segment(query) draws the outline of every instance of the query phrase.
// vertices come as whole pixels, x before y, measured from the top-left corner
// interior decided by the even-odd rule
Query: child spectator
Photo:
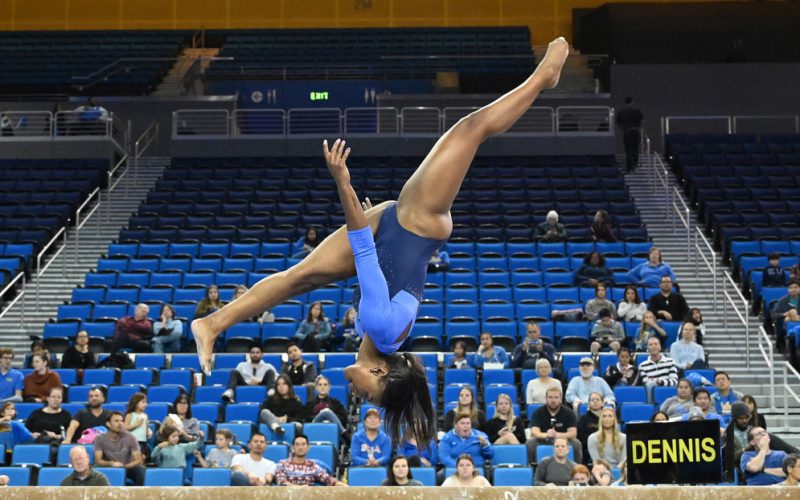
[[[762,287],[783,287],[786,285],[783,268],[780,267],[780,255],[776,252],[772,252],[768,254],[768,266],[764,269],[762,281]]]
[[[126,408],[124,423],[125,429],[133,434],[138,442],[142,456],[149,457],[150,453],[149,447],[147,443],[152,434],[149,424],[149,419],[146,412],[147,404],[147,398],[145,393],[140,392],[131,396]]]
[[[208,468],[230,468],[233,457],[238,453],[230,447],[232,442],[233,436],[229,429],[220,429],[215,432],[215,448],[212,448],[204,459],[201,451],[197,448],[193,453],[198,463],[201,467]]]
[[[160,432],[161,443],[153,450],[152,457],[159,467],[171,467],[186,468],[186,456],[192,453],[200,447],[203,443],[203,435],[201,430],[197,440],[187,443],[180,443],[181,435],[181,431],[177,428],[170,425],[165,425]]]

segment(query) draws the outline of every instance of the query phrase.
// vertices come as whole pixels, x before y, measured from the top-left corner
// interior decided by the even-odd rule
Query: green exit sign
[[[327,101],[329,98],[329,93],[327,92],[319,92],[313,91],[311,92],[310,93],[310,100],[313,101]]]

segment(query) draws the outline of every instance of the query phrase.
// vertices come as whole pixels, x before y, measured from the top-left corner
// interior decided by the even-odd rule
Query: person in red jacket
[[[126,316],[118,320],[116,324],[114,340],[112,345],[111,352],[117,352],[122,349],[131,349],[135,352],[152,352],[151,340],[154,336],[153,329],[153,322],[148,317],[149,305],[142,303],[136,306],[133,316]]]

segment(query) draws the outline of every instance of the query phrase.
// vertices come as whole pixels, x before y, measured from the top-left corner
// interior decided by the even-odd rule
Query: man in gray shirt
[[[144,482],[145,470],[143,463],[143,457],[137,440],[134,435],[123,428],[123,415],[119,412],[112,412],[109,416],[107,422],[108,432],[97,436],[94,442],[95,464],[101,467],[117,467],[125,469],[127,478],[132,480],[136,486],[143,486]]]
[[[538,465],[536,469],[534,481],[535,486],[568,486],[572,478],[572,470],[575,465],[573,461],[568,458],[569,450],[569,443],[566,438],[560,437],[554,440],[553,450],[555,454],[542,460]]]
[[[73,472],[64,478],[59,486],[110,486],[108,479],[105,475],[92,469],[87,451],[84,446],[75,446],[70,450],[69,457]]]
[[[262,385],[270,388],[274,388],[276,376],[276,370],[274,366],[263,361],[263,352],[261,346],[257,344],[253,344],[249,351],[249,359],[238,364],[235,370],[231,372],[229,382],[228,389],[222,394],[222,400],[228,403],[234,403],[234,394],[236,386],[249,386]]]

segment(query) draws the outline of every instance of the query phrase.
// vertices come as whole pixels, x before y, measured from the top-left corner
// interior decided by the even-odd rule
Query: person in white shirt
[[[634,286],[630,285],[626,287],[623,300],[618,303],[617,314],[619,320],[627,322],[634,322],[638,323],[642,321],[644,315],[647,309],[646,304],[641,301],[638,293],[638,289]]]
[[[257,385],[264,385],[271,389],[274,389],[276,378],[276,370],[274,366],[262,360],[263,354],[260,345],[256,344],[250,348],[248,361],[240,362],[230,375],[228,389],[222,394],[222,400],[228,403],[234,403],[235,386],[246,385],[252,386]]]
[[[266,447],[266,437],[262,434],[256,433],[252,435],[249,443],[250,453],[246,454],[239,454],[233,457],[231,464],[231,472],[232,470],[231,483],[232,486],[265,486],[272,483],[276,470],[276,464],[270,460],[263,457]]]
[[[703,347],[695,342],[695,326],[692,322],[686,321],[681,326],[681,339],[673,343],[670,349],[670,356],[679,370],[694,369],[702,369],[707,368],[705,361],[705,355]]]
[[[546,392],[551,388],[556,388],[561,389],[561,382],[555,378],[551,377],[552,370],[550,362],[545,358],[540,358],[536,363],[536,370],[538,377],[529,381],[526,388],[526,404],[546,404]]]

